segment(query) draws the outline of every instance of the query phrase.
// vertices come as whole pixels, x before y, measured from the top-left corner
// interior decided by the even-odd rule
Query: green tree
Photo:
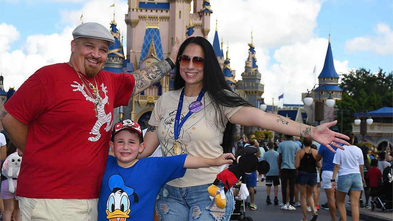
[[[336,113],[339,123],[338,125],[341,131],[351,130],[351,124],[353,121],[353,117],[355,112],[376,110],[385,106],[389,107],[393,107],[393,71],[387,74],[381,69],[376,73],[372,73],[368,70],[362,68],[358,70],[352,71],[345,75],[344,73],[340,86],[343,90],[342,100],[337,102],[338,109]]]

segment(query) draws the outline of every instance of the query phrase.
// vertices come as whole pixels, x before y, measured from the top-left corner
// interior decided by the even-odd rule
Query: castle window
[[[179,11],[179,19],[181,19],[181,11]]]

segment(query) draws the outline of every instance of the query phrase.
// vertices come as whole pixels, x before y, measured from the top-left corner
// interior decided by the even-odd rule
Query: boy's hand
[[[234,155],[231,153],[225,153],[223,154],[214,160],[214,161],[216,165],[216,166],[220,166],[226,164],[232,164],[235,159]]]

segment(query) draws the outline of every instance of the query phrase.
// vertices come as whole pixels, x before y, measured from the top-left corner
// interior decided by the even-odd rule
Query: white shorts
[[[56,220],[57,221],[90,221],[97,220],[97,207],[98,199],[39,199],[33,198],[19,197],[19,205],[21,213],[21,220],[26,221]]]
[[[322,188],[325,189],[330,189],[332,188],[331,181],[333,173],[333,171],[323,171],[322,174]],[[336,175],[336,184],[338,179],[338,178]]]

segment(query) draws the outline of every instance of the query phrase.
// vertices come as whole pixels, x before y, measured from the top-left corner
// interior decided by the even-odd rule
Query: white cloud
[[[10,49],[10,44],[15,41],[19,39],[20,35],[16,28],[14,26],[6,24],[7,23],[1,23],[0,26],[0,53],[4,52]]]
[[[261,81],[265,86],[264,98],[266,103],[271,104],[273,97],[275,105],[283,103],[283,101],[278,102],[278,96],[284,93],[284,102],[295,104],[301,104],[301,94],[312,88],[314,84],[318,82],[316,78],[322,70],[329,40],[321,38],[314,38],[314,30],[316,26],[316,20],[321,7],[321,1],[293,1],[283,0],[271,1],[249,0],[244,5],[242,0],[219,0],[210,2],[213,8],[211,31],[209,39],[213,40],[216,18],[218,22],[218,31],[220,39],[224,39],[224,53],[229,45],[229,58],[231,58],[231,68],[236,70],[236,79],[240,80],[248,54],[248,45],[251,41],[251,30],[253,34],[253,42],[255,46],[258,68],[263,77]],[[337,73],[347,72],[347,61],[340,61],[334,60]],[[316,65],[316,76],[312,76],[314,67]]]
[[[378,55],[384,56],[393,54],[393,32],[388,24],[377,24],[375,31],[375,35],[371,36],[357,37],[353,39],[346,42],[346,50],[353,53],[361,51],[369,51],[374,53]]]

